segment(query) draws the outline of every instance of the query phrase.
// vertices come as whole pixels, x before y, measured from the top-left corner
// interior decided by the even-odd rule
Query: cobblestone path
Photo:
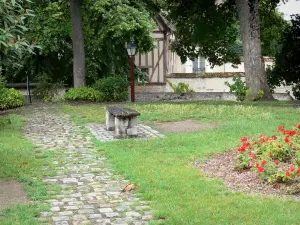
[[[106,161],[105,157],[98,152],[96,150],[92,143],[91,138],[87,133],[86,127],[82,126],[78,126],[72,123],[70,116],[62,113],[58,105],[36,105],[25,108],[25,114],[24,114],[26,125],[24,131],[25,135],[36,145],[41,148],[59,152],[63,152],[63,157],[53,162],[57,166],[58,176],[45,178],[43,181],[60,185],[62,189],[61,195],[54,195],[50,201],[52,207],[50,212],[45,212],[41,213],[41,218],[49,218],[50,223],[58,225],[93,224],[148,224],[152,217],[152,212],[144,201],[134,197],[132,193],[121,192],[121,189],[130,182],[125,180],[121,180],[115,174]]]

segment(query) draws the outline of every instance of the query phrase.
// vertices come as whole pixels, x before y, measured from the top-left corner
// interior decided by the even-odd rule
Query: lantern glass
[[[135,43],[131,42],[127,44],[127,51],[129,56],[134,56],[136,53],[136,49],[137,47]]]

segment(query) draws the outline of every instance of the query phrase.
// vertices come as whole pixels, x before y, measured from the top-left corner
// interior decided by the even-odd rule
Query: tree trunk
[[[74,87],[76,88],[85,86],[85,56],[84,45],[83,26],[81,10],[81,0],[70,0],[71,11],[72,25],[72,31],[73,53],[73,73]]]
[[[267,83],[264,61],[262,56],[261,45],[260,27],[259,12],[259,0],[235,0],[237,8],[239,19],[242,39],[243,45],[243,51],[245,71],[246,83],[250,90],[250,93],[247,99],[252,99],[256,98],[259,91],[262,90],[264,94],[263,99],[274,99],[271,93]]]

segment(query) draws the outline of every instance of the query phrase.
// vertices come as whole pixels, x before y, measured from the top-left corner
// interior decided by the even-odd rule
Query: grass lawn
[[[278,125],[284,125],[288,127],[300,122],[300,109],[291,107],[287,102],[262,102],[237,104],[239,103],[218,101],[212,102],[201,101],[203,102],[161,103],[151,103],[127,104],[126,106],[136,109],[142,114],[140,118],[145,125],[163,121],[177,121],[187,119],[192,119],[197,121],[218,123],[220,127],[198,132],[186,134],[165,133],[168,138],[151,140],[125,140],[108,143],[103,143],[95,141],[100,151],[105,153],[118,171],[133,182],[141,185],[138,191],[142,198],[151,201],[151,206],[157,210],[154,217],[165,219],[163,224],[294,224],[300,224],[300,202],[235,193],[229,192],[220,180],[210,179],[193,167],[193,161],[198,160],[204,160],[216,153],[227,151],[238,145],[241,136],[257,135],[262,133],[270,135],[276,131]],[[71,114],[77,122],[84,123],[90,121],[103,123],[105,119],[105,112],[102,105],[85,105],[73,106],[65,105],[65,111]]]
[[[1,123],[0,134],[0,179],[14,179],[24,183],[24,187],[33,202],[32,204],[20,205],[13,208],[9,208],[0,212],[0,225],[30,225],[39,224],[35,217],[39,215],[40,211],[44,210],[49,207],[37,203],[36,201],[47,199],[49,190],[53,190],[53,186],[47,186],[41,182],[41,177],[48,174],[41,172],[43,167],[50,165],[50,161],[51,155],[50,155],[38,150],[34,153],[32,151],[34,147],[30,141],[23,137],[21,133],[22,123],[21,117],[16,115],[9,115],[8,117],[12,123]]]

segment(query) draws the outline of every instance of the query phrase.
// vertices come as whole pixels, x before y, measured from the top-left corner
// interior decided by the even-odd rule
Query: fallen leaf
[[[124,192],[127,191],[131,191],[136,189],[141,185],[137,184],[136,185],[134,184],[129,184],[125,186],[122,191]]]

